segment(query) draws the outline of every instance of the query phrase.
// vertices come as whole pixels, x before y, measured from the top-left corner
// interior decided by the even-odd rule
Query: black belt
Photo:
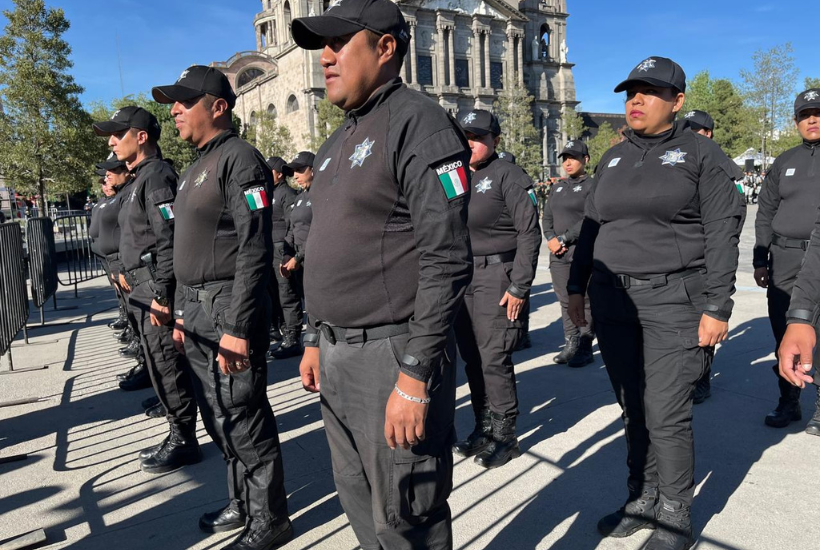
[[[105,255],[105,259],[110,262],[114,261],[118,261],[120,260],[120,256],[119,252],[116,252],[111,254]]]
[[[512,251],[499,254],[480,256],[474,256],[474,264],[477,265],[485,266],[515,261],[516,251]]]
[[[225,285],[232,285],[232,281],[226,281],[222,282],[208,283],[194,287],[182,285],[184,296],[187,301],[204,303],[208,303],[213,295],[217,287],[220,292]]]
[[[318,328],[331,345],[336,345],[337,342],[343,341],[349,344],[363,343],[369,341],[383,339],[408,333],[409,331],[409,323],[394,324],[363,328],[345,328],[319,322]]]
[[[141,284],[153,280],[153,276],[151,270],[147,267],[144,266],[133,270],[127,271],[128,277],[128,282],[131,287],[135,288]]]
[[[625,275],[614,275],[612,278],[614,286],[620,289],[628,289],[637,286],[650,286],[653,288],[659,288],[665,286],[671,281],[684,278],[702,271],[699,267],[690,269],[674,273],[661,275],[647,279],[640,279]]]
[[[800,249],[804,251],[807,250],[810,242],[810,240],[794,239],[784,237],[777,234],[773,234],[772,240],[772,244],[773,244],[782,248]]]

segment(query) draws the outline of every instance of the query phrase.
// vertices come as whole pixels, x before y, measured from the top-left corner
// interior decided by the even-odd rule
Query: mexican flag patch
[[[528,192],[528,194],[534,206],[537,206],[537,198],[533,189],[529,189]]]
[[[269,206],[270,204],[265,188],[261,186],[245,190],[244,192],[246,200],[251,211],[261,210]]]
[[[164,220],[168,221],[175,218],[173,210],[173,202],[168,203],[157,205]]]
[[[449,201],[451,201],[466,194],[468,189],[467,179],[467,175],[462,161],[455,161],[443,165],[436,169],[437,174]]]

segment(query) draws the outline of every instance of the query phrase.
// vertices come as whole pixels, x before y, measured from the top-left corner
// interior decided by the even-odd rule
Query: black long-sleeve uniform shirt
[[[311,198],[309,188],[296,195],[289,209],[287,220],[288,223],[285,241],[287,245],[285,256],[285,260],[295,257],[299,263],[304,262],[308,237],[313,217]]]
[[[271,207],[273,242],[284,242],[287,232],[290,209],[298,193],[284,180],[275,186],[272,194]]]
[[[594,180],[585,175],[574,178],[567,178],[560,180],[554,184],[549,199],[545,205],[542,220],[542,226],[544,237],[548,240],[562,236],[567,247],[575,244],[580,236],[581,228],[584,217],[586,198],[593,186]]]
[[[820,142],[805,142],[781,154],[772,165],[763,183],[758,199],[758,210],[755,222],[755,232],[756,240],[753,257],[754,268],[767,267],[770,247],[774,233],[790,239],[809,240],[820,203]]]
[[[381,87],[361,108],[348,112],[343,125],[327,141],[316,154],[315,177],[310,190],[314,216],[307,244],[305,292],[310,317],[342,327],[368,327],[409,322],[409,339],[401,365],[402,372],[419,380],[429,380],[433,367],[442,360],[453,321],[472,276],[472,257],[467,221],[468,198],[470,194],[468,143],[456,123],[436,102],[408,88],[398,78]]]
[[[511,284],[507,290],[511,295],[521,299],[526,298],[532,286],[538,259],[541,236],[538,222],[537,205],[531,178],[518,166],[500,159],[495,153],[489,159],[480,165],[472,175],[473,187],[468,212],[468,224],[474,256],[484,256],[514,252],[515,258],[511,275]]]
[[[677,121],[669,132],[657,137],[641,137],[630,131],[625,132],[626,140],[607,151],[599,162],[594,188],[587,200],[584,220],[572,265],[568,289],[569,294],[584,294],[592,269],[642,279],[697,268],[706,269],[706,303],[704,313],[721,320],[728,320],[731,314],[738,255],[739,222],[741,215],[740,199],[733,182],[734,170],[731,161],[714,142],[689,130],[687,121]]]
[[[254,324],[265,309],[267,286],[273,258],[272,226],[269,195],[272,188],[272,175],[260,153],[237,135],[235,131],[229,130],[218,135],[197,151],[198,157],[181,179],[174,210],[176,218],[174,272],[180,285],[192,286],[212,282],[232,282],[231,304],[222,327],[226,333],[239,338],[248,338]]]
[[[96,219],[97,227],[97,235],[95,239],[96,252],[103,256],[107,256],[119,252],[121,229],[119,223],[119,213],[125,200],[131,195],[129,195],[133,182],[129,181],[117,190],[117,194],[100,202],[92,213],[92,229]]]
[[[143,255],[151,253],[154,259],[155,267],[154,292],[163,297],[171,297],[175,287],[173,261],[174,229],[173,209],[178,177],[172,166],[157,155],[146,158],[131,170],[135,175],[129,195],[123,197],[124,201],[119,213],[118,220],[121,231],[119,251],[123,266],[126,270],[131,271],[143,266],[140,259]]]

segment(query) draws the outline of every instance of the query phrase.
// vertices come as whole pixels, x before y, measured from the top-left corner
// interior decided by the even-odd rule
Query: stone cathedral
[[[402,78],[407,85],[436,99],[442,107],[454,114],[475,108],[492,109],[493,102],[505,84],[524,86],[535,99],[533,106],[533,124],[541,131],[544,174],[530,174],[535,178],[558,174],[558,154],[566,140],[562,127],[562,114],[566,108],[577,106],[572,66],[568,61],[566,0],[395,0],[411,27],[412,38],[402,71]],[[329,0],[261,0],[262,11],[255,16],[256,50],[237,53],[227,61],[212,63],[229,77],[238,97],[236,111],[243,123],[253,124],[263,112],[276,114],[279,123],[289,128],[298,148],[304,147],[306,137],[313,134],[316,123],[316,104],[324,97],[325,91],[319,51],[305,51],[298,48],[289,35],[292,18],[321,14],[329,5]]]

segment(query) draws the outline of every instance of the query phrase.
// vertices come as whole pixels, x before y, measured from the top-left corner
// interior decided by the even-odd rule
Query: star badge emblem
[[[812,101],[816,99],[820,96],[816,91],[812,90],[811,90],[804,95],[804,99],[807,101]]]
[[[352,162],[351,169],[357,166],[361,167],[363,163],[372,153],[372,148],[375,142],[366,138],[362,143],[356,146],[354,154],[348,159]]]
[[[339,6],[343,0],[333,0],[328,7],[327,10],[329,10]]]
[[[689,119],[694,117],[695,116],[695,112],[693,111],[689,111],[684,117],[684,118]]]
[[[685,163],[684,157],[689,153],[683,152],[679,148],[673,151],[666,151],[665,155],[658,157],[663,161],[662,165],[669,165],[674,166],[679,163]]]
[[[476,189],[478,193],[487,194],[485,193],[491,189],[492,180],[488,178],[484,178],[476,185]]]
[[[573,188],[573,192],[577,192],[575,193],[582,191],[583,188],[582,185],[578,185],[574,187]]]
[[[471,123],[475,120],[477,116],[475,112],[469,112],[462,120],[462,124],[466,125]]]
[[[574,146],[574,141],[570,141],[566,144],[565,148],[570,148]]]
[[[178,81],[183,79],[188,75],[189,71],[188,69],[187,69],[183,71],[178,79]]]
[[[640,63],[637,68],[641,72],[648,72],[650,69],[655,68],[656,59],[649,58]]]
[[[206,170],[199,175],[194,182],[195,187],[199,188],[206,180],[208,176],[209,172]]]

